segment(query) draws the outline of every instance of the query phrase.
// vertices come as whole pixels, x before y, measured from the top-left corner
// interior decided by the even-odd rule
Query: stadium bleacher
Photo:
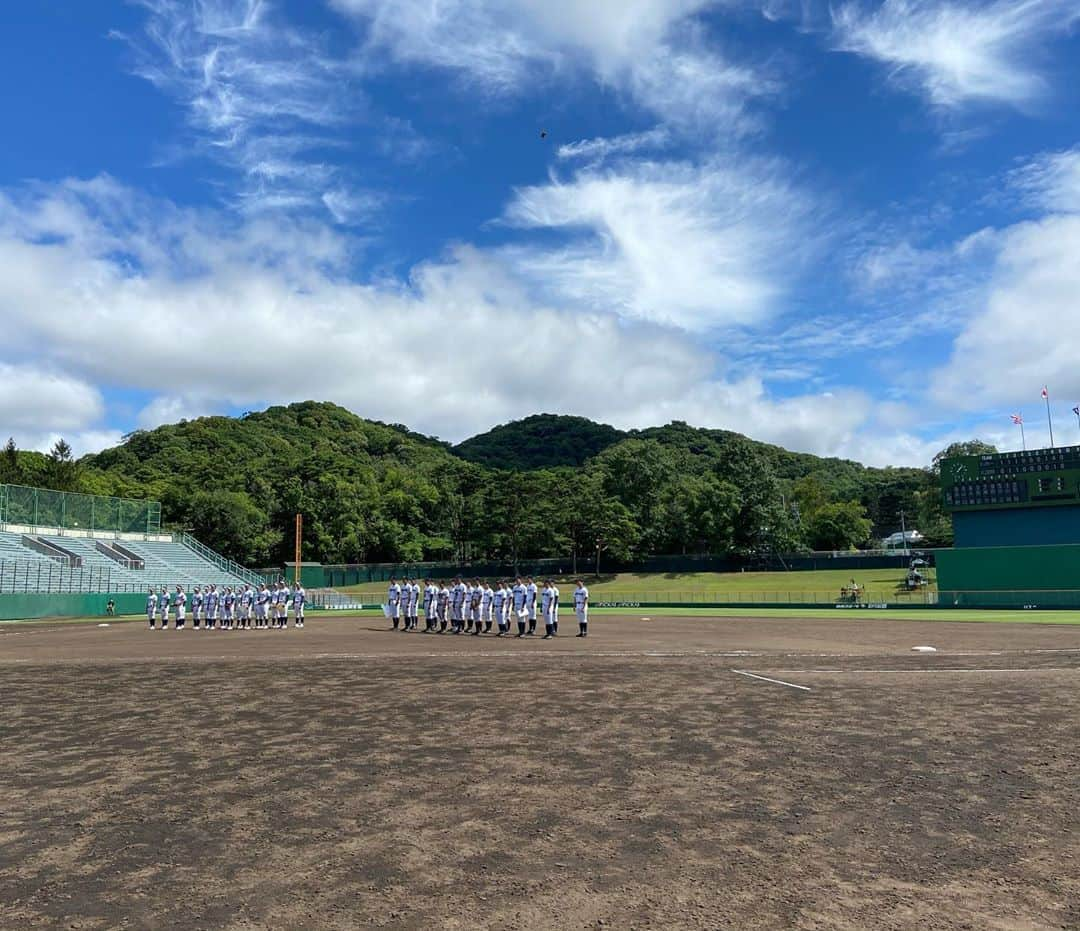
[[[38,534],[42,540],[56,545],[81,558],[82,567],[72,567],[42,554],[24,544],[21,533],[0,532],[0,592],[122,592],[145,591],[147,587],[182,585],[189,589],[195,585],[239,585],[258,580],[255,576],[229,564],[201,546],[196,551],[194,542],[124,539],[121,545],[144,561],[145,567],[141,569],[127,567],[99,551],[93,538],[45,533]]]

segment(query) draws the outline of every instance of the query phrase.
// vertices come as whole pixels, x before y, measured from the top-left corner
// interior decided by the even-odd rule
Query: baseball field
[[[15,624],[0,626],[0,926],[7,928],[269,929],[920,928],[1072,928],[1080,926],[1080,763],[1075,747],[1080,708],[1080,632],[1074,615],[1029,613],[995,623],[834,612],[736,617],[595,613],[586,641],[566,629],[553,641],[391,632],[380,616],[313,616],[304,631],[147,631],[143,623]]]

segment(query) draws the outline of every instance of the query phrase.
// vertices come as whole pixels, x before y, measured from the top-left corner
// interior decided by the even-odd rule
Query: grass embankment
[[[762,603],[788,601],[829,602],[836,598],[842,588],[855,581],[864,592],[863,601],[909,599],[914,603],[922,602],[928,590],[933,592],[934,586],[909,595],[901,594],[900,587],[907,571],[903,569],[847,570],[845,569],[790,572],[698,573],[631,573],[585,577],[592,601],[619,600],[648,601],[744,601],[748,603]],[[385,586],[366,584],[339,589],[344,592],[357,595],[367,602],[385,600]],[[557,580],[565,599],[573,587],[573,580],[565,575]]]

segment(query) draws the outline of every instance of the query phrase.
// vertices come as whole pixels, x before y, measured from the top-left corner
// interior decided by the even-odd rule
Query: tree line
[[[63,440],[47,455],[18,451],[10,441],[0,457],[0,481],[89,493],[161,500],[164,525],[189,532],[226,556],[249,565],[274,565],[292,558],[293,515],[304,513],[304,559],[329,563],[594,557],[597,550],[619,560],[654,554],[754,554],[859,548],[905,524],[922,530],[935,545],[951,542],[951,526],[941,507],[935,462],[925,469],[870,469],[850,461],[794,453],[727,431],[699,429],[680,422],[627,434],[581,419],[538,415],[515,435],[513,423],[499,428],[498,443],[466,441],[484,452],[483,463],[464,458],[453,446],[398,426],[368,421],[330,403],[305,402],[234,417],[207,417],[129,434],[120,446],[75,461]],[[543,467],[532,467],[539,432],[545,439]],[[582,461],[574,437],[584,432],[592,454]],[[492,465],[500,447],[511,467]],[[560,421],[566,419],[568,436],[560,434]],[[552,449],[568,449],[552,462]]]

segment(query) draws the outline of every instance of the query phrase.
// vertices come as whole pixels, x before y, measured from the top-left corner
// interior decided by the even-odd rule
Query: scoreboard
[[[946,509],[954,511],[982,510],[1080,504],[1080,445],[1027,451],[957,457],[943,460],[940,467],[942,490]]]

